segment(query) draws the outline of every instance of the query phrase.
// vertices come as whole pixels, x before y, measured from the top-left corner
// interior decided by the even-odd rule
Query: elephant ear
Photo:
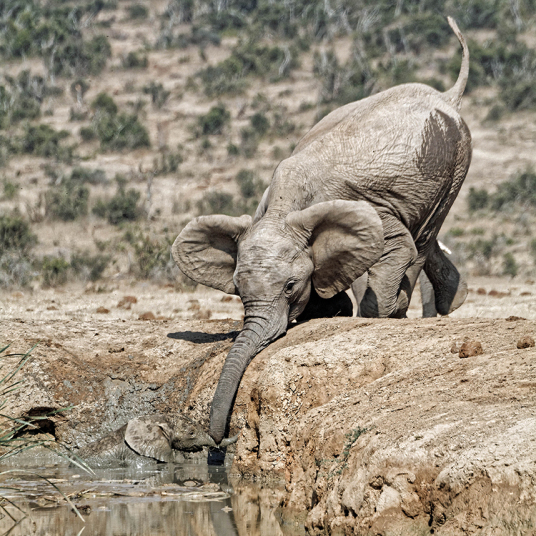
[[[171,446],[172,431],[170,425],[163,417],[157,416],[146,416],[133,419],[128,422],[125,433],[125,441],[129,447],[141,456],[150,457],[162,462],[169,462],[173,461],[173,450]]]
[[[312,278],[313,286],[321,298],[329,298],[349,288],[353,282],[377,262],[383,253],[384,243],[382,222],[374,208],[368,202],[336,200],[319,203],[300,211],[292,212],[286,218],[287,224],[296,230],[298,234],[307,238],[312,252],[314,267]]]
[[[175,241],[172,247],[172,254],[175,261],[183,273],[198,283],[221,290],[229,294],[237,294],[233,279],[233,275],[235,270],[238,245],[238,241],[251,226],[252,220],[250,216],[233,217],[222,215],[211,215],[199,217],[193,220],[184,228]]]

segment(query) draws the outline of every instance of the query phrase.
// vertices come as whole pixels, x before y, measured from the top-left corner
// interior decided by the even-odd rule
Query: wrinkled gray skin
[[[434,288],[423,269],[419,276],[419,282],[422,306],[422,314],[423,318],[436,317],[438,313],[436,308]],[[368,275],[366,272],[351,285],[351,289],[358,305],[357,309],[356,316],[361,316],[360,312],[359,305],[366,291],[368,284]],[[467,282],[460,276],[458,287],[457,295],[464,298],[467,292]],[[451,252],[442,243],[438,241],[439,246],[441,250],[450,255]],[[452,307],[453,310],[458,307]]]
[[[209,435],[183,416],[176,416],[172,419],[158,414],[134,418],[119,429],[88,445],[76,454],[88,462],[91,466],[128,464],[150,459],[162,462],[183,462],[184,458],[181,453],[200,450],[205,446],[216,447],[216,443]],[[236,442],[238,436],[222,441],[220,446],[224,447]]]
[[[446,314],[464,302],[465,290],[458,288],[459,273],[437,246],[437,234],[465,178],[471,160],[471,138],[468,128],[458,112],[468,75],[468,50],[455,22],[448,20],[464,49],[460,76],[452,89],[443,93],[422,84],[405,84],[339,108],[324,118],[304,136],[290,157],[280,163],[253,219],[249,216],[233,217],[218,215],[199,217],[188,224],[173,243],[172,254],[180,269],[195,281],[241,297],[245,310],[244,326],[227,356],[211,406],[209,433],[218,444],[225,434],[233,403],[241,378],[251,359],[271,342],[286,332],[288,324],[305,312],[313,286],[320,299],[335,299],[363,274],[368,271],[367,287],[359,306],[362,315],[368,317],[404,317],[419,273],[424,269],[433,285],[438,313]]]

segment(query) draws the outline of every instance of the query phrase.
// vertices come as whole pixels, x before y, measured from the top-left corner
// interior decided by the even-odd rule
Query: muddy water
[[[100,535],[128,536],[300,536],[304,534],[303,526],[296,517],[290,518],[276,508],[282,490],[276,486],[264,486],[242,481],[230,483],[225,467],[202,464],[163,464],[146,467],[114,468],[97,470],[92,477],[72,468],[38,468],[37,472],[51,480],[77,507],[85,521],[80,520],[58,492],[48,483],[36,477],[18,475],[2,482],[0,486],[16,486],[20,491],[1,490],[1,494],[11,499],[28,514],[9,534],[23,536],[85,536]],[[0,534],[4,534],[14,523],[6,516],[0,520]],[[11,506],[7,510],[18,520],[23,516]]]

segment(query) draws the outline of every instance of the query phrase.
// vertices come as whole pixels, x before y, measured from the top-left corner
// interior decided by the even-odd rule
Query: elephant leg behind
[[[429,318],[437,316],[437,311],[435,305],[435,296],[433,287],[430,281],[426,275],[424,271],[421,271],[419,278],[420,290],[421,294],[422,310],[422,314],[423,318]]]

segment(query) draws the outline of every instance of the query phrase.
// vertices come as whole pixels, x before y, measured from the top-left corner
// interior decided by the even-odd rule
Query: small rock
[[[512,316],[507,317],[506,320],[508,322],[516,321],[521,320],[527,320],[523,317],[521,317],[512,315]]]
[[[199,320],[207,320],[211,318],[212,314],[212,312],[208,309],[199,309],[193,316],[194,319]]]
[[[517,341],[517,348],[519,349],[523,349],[535,346],[535,342],[533,338],[530,336],[526,335]]]
[[[191,311],[196,311],[200,310],[200,305],[198,300],[191,300],[187,303],[189,303],[188,310]]]
[[[510,292],[507,293],[495,290],[496,289],[493,289],[489,291],[488,296],[499,298],[505,297],[510,295]]]
[[[24,297],[24,294],[22,292],[18,291],[14,292],[13,291],[12,296],[13,298],[17,298],[18,299]]]
[[[530,292],[524,291],[526,292],[522,292],[521,291],[520,296],[532,296],[532,293]]]
[[[56,306],[52,305],[50,306],[49,307],[48,305],[47,310],[54,311],[59,309]]]
[[[130,309],[132,304],[136,304],[138,300],[135,296],[124,296],[118,303],[117,307],[120,308]]]
[[[459,351],[459,357],[462,358],[472,357],[478,355],[483,354],[483,349],[481,343],[478,341],[465,341],[462,345]]]
[[[452,344],[450,352],[454,354],[459,353],[461,346],[462,343],[456,341]]]
[[[96,312],[100,314],[106,314],[110,313],[110,310],[102,306],[101,306],[97,308]]]
[[[486,295],[487,293],[485,289],[481,287],[477,289],[477,294],[482,295]]]
[[[155,320],[156,317],[155,316],[152,312],[146,312],[139,315],[139,320]]]

